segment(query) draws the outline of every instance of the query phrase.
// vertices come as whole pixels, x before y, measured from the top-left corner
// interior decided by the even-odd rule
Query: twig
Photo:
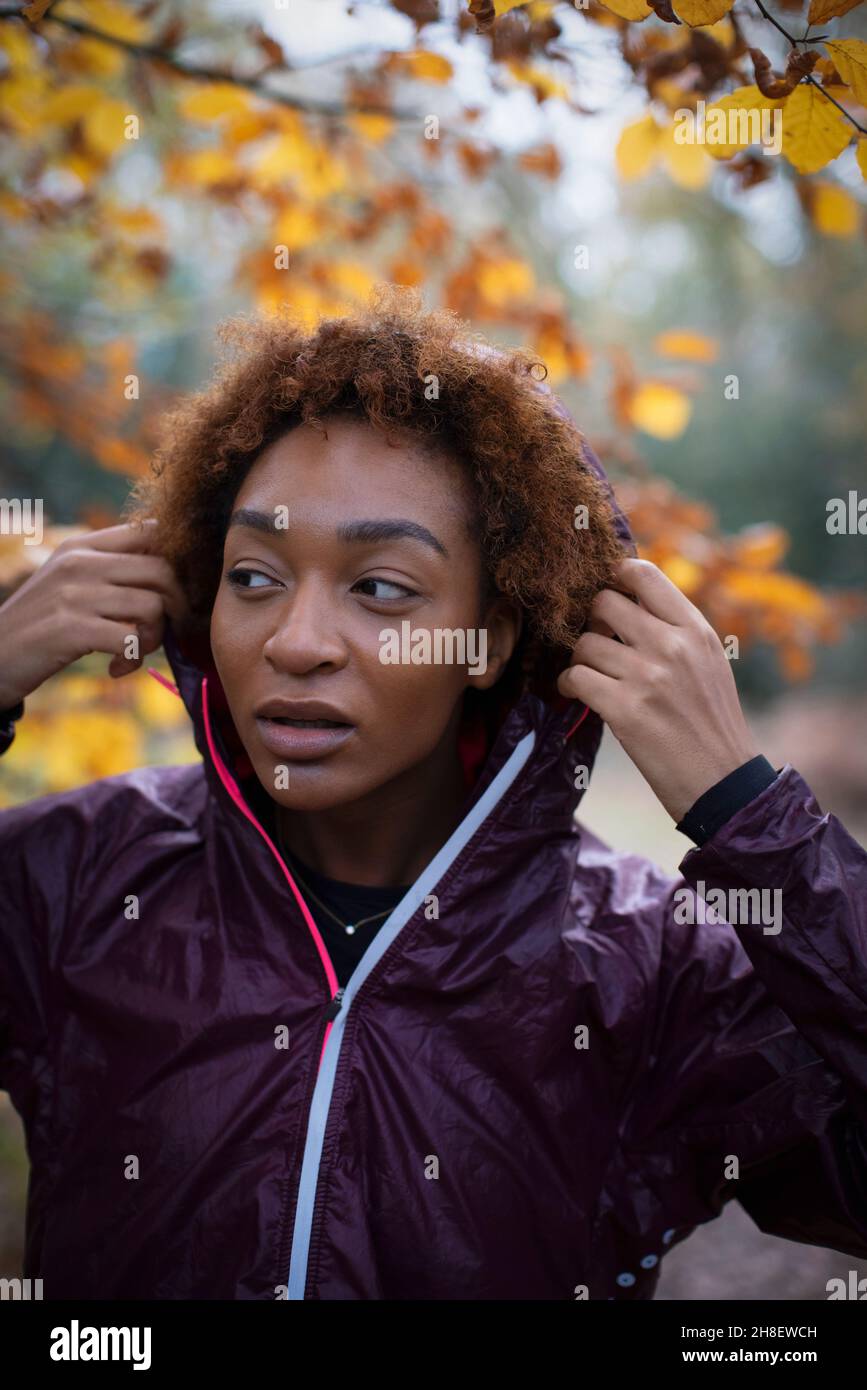
[[[812,75],[808,74],[805,78],[806,82],[813,86],[827,100],[834,105],[853,126],[863,135],[867,135],[867,129],[856,120],[837,99],[832,96]],[[755,0],[757,7],[763,16],[786,38],[793,48],[807,40],[796,40],[768,11],[761,0]],[[811,42],[820,42],[824,36],[815,37]]]
[[[50,22],[86,37],[118,48],[135,57],[166,65],[178,74],[190,78],[231,84],[244,89],[266,100],[313,114],[336,117],[356,113],[385,115],[397,121],[418,122],[422,119],[418,113],[371,102],[349,103],[332,103],[280,93],[262,84],[255,78],[247,78],[222,69],[185,62],[172,53],[153,45],[125,39],[98,29],[86,22],[55,14],[48,10],[39,23]],[[0,4],[0,19],[22,17],[22,6],[18,4],[13,6]]]

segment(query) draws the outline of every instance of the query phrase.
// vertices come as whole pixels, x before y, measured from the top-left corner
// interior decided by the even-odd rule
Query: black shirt
[[[294,856],[285,855],[291,873],[297,868],[298,885],[321,934],[341,986],[346,985],[352,972],[388,915],[407,892],[409,887],[384,887],[352,884],[324,877]],[[700,845],[776,778],[777,774],[766,758],[759,756],[741,766],[703,794],[684,816],[676,828]],[[351,931],[345,929],[374,914],[374,920]],[[316,900],[320,899],[340,920],[340,926]],[[317,895],[315,899],[305,889],[305,884]]]
[[[298,859],[283,853],[288,866],[321,934],[341,986],[346,985],[355,967],[392,910],[408,891],[408,887],[388,887],[352,884],[325,877]],[[321,899],[341,921],[339,926],[315,899]],[[351,931],[345,929],[375,914],[374,920]],[[306,884],[316,897],[305,891]]]

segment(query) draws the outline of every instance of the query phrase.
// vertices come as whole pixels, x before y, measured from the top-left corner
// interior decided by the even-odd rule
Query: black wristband
[[[701,846],[712,837],[736,812],[744,807],[776,779],[778,774],[766,757],[758,755],[730,773],[698,798],[675,828]]]

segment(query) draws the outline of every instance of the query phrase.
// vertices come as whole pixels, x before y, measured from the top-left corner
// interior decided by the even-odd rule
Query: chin
[[[304,812],[314,812],[325,811],[352,802],[371,788],[366,785],[358,786],[351,780],[338,774],[323,763],[318,765],[309,763],[294,765],[290,763],[288,777],[289,785],[285,787],[275,787],[275,771],[273,767],[256,770],[260,783],[273,802],[289,810]]]

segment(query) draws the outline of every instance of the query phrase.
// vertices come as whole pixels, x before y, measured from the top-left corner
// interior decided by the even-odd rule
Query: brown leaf
[[[750,47],[749,52],[753,62],[756,84],[763,95],[770,98],[781,98],[789,95],[797,84],[797,77],[785,78],[774,72],[770,61],[762,50]]]
[[[53,0],[31,0],[31,3],[25,4],[20,13],[31,23],[37,23],[42,19]]]
[[[680,25],[681,21],[675,14],[671,5],[671,0],[647,0],[647,2],[660,19],[676,25]]]
[[[797,82],[809,75],[822,55],[816,50],[812,49],[800,52],[794,49],[789,54],[786,69],[786,79],[793,79]]]
[[[468,12],[476,20],[476,33],[482,33],[491,28],[496,18],[496,12],[492,0],[469,0],[468,7]]]

